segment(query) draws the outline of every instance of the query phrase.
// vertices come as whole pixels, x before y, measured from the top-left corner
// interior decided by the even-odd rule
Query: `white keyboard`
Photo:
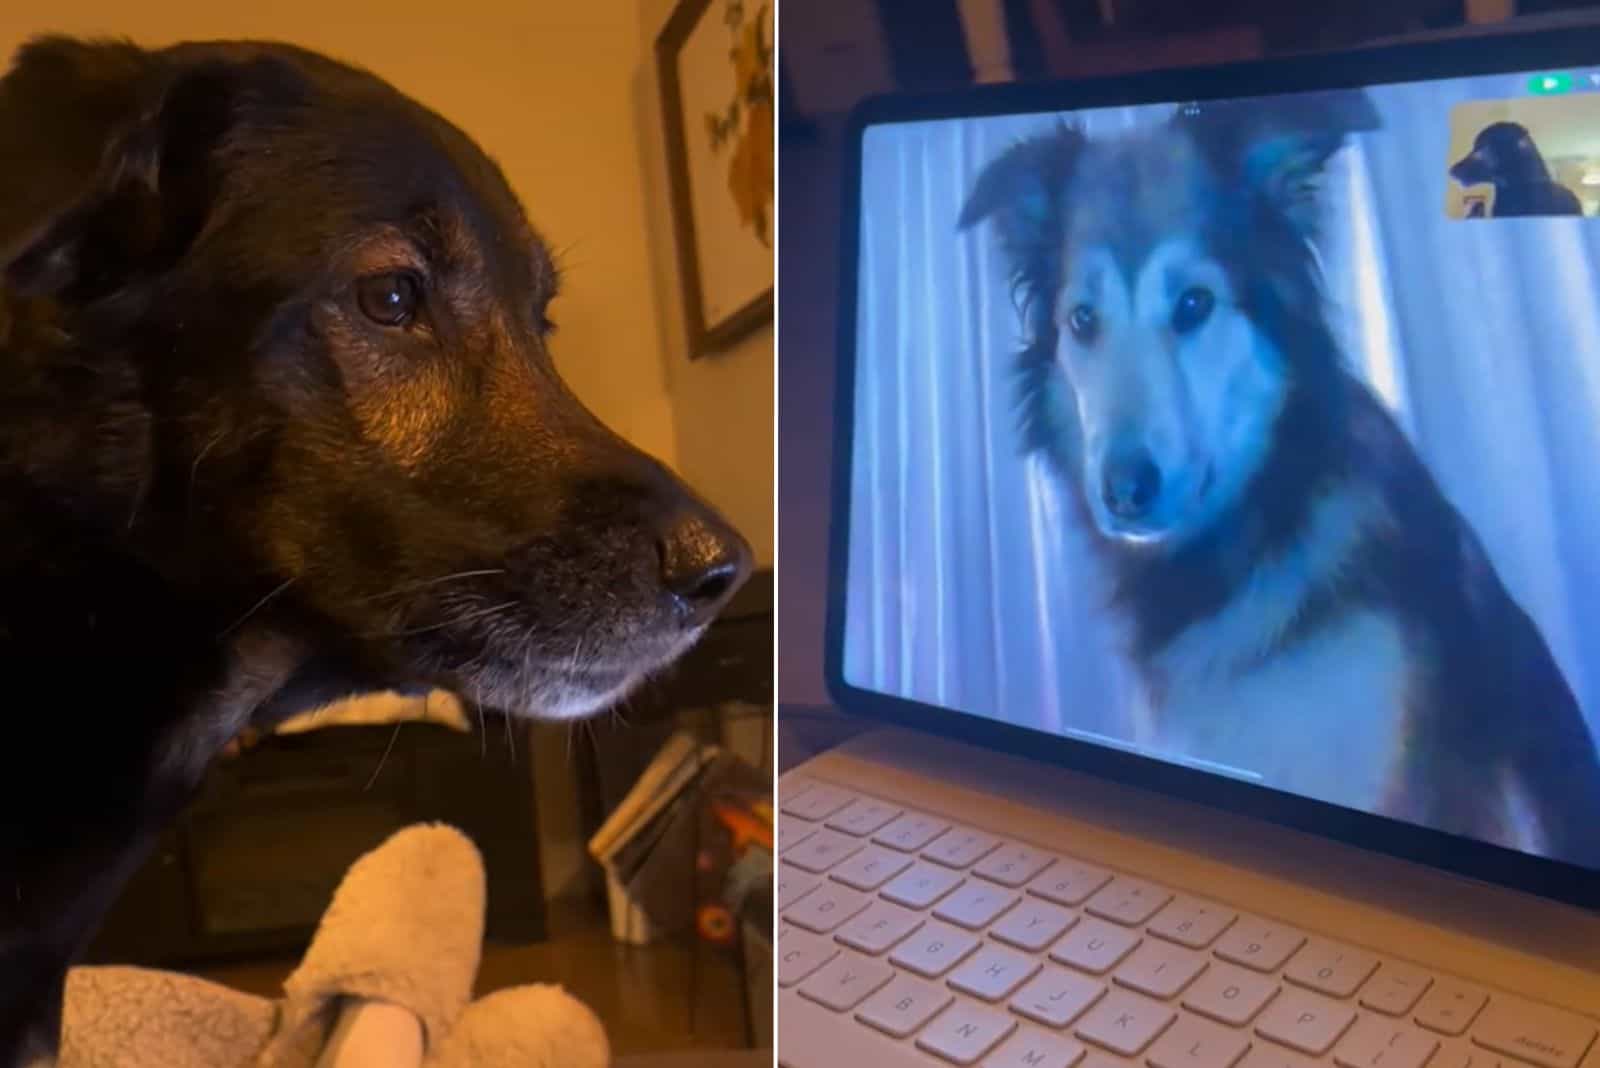
[[[930,813],[914,811],[834,784],[790,776],[780,786],[778,975],[779,1063],[784,1068],[889,1068],[948,1064],[1008,1068],[1526,1068],[1578,1068],[1597,1037],[1594,1021],[1494,991],[1430,970]]]

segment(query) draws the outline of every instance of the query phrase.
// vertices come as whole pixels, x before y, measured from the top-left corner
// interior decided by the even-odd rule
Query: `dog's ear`
[[[1020,141],[983,168],[958,217],[958,228],[964,229],[991,217],[1006,249],[1022,248],[1057,229],[1053,224],[1059,221],[1061,198],[1086,139],[1078,128],[1062,123],[1051,133]]]
[[[138,278],[157,275],[177,261],[205,225],[222,180],[215,156],[247,99],[291,89],[295,83],[286,64],[267,57],[211,57],[179,60],[124,43],[42,38],[23,47],[0,88],[0,158],[27,162],[0,179],[0,265],[6,286],[15,292],[73,302],[91,301]]]
[[[1224,183],[1246,189],[1256,198],[1282,213],[1297,230],[1309,234],[1316,229],[1320,183],[1328,160],[1352,134],[1380,128],[1379,116],[1368,95],[1358,90],[1300,94],[1263,101],[1225,101],[1186,106],[1174,117],[1174,123],[1187,130],[1203,154],[1210,158]]]

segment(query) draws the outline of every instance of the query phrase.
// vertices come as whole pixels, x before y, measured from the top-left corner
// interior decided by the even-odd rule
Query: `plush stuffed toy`
[[[467,837],[444,825],[418,825],[401,831],[352,865],[336,894],[301,965],[285,983],[285,996],[277,1002],[178,974],[126,967],[81,967],[69,976],[59,1068],[356,1068],[366,1064],[413,1068],[606,1068],[610,1055],[604,1031],[591,1011],[558,987],[540,985],[504,990],[469,1004],[482,946],[485,886],[481,857]]]

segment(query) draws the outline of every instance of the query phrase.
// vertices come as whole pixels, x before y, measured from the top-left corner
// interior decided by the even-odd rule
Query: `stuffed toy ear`
[[[178,261],[203,227],[216,198],[221,178],[213,156],[234,123],[241,98],[268,83],[282,83],[288,68],[270,58],[212,59],[179,63],[128,44],[45,38],[24,46],[0,86],[0,143],[13,169],[0,177],[0,264],[7,288],[27,295],[48,296],[69,303],[86,303],[140,278],[157,275]]]
[[[1186,107],[1174,117],[1174,123],[1187,130],[1201,150],[1212,162],[1224,183],[1247,189],[1255,199],[1281,214],[1301,233],[1311,235],[1316,227],[1321,180],[1328,160],[1352,134],[1377,129],[1381,123],[1368,95],[1358,90],[1300,94],[1267,100],[1209,102]]]

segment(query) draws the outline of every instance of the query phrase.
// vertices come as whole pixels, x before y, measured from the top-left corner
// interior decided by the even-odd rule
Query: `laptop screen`
[[[850,498],[840,670],[850,686],[1112,748],[1598,870],[1600,863],[1600,221],[1600,73],[1600,68],[1504,74],[1255,98],[881,123],[862,132]]]

